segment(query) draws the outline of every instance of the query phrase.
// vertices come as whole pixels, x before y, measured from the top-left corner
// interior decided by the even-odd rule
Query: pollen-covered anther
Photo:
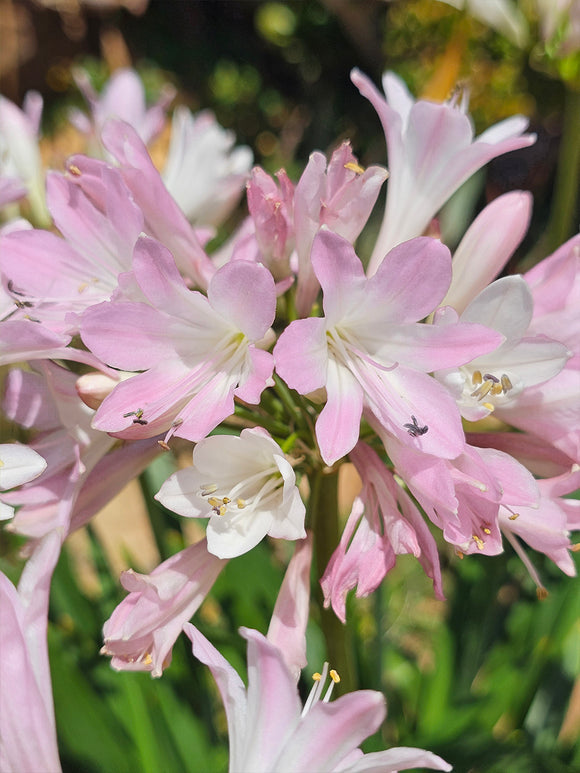
[[[68,172],[72,175],[76,177],[80,177],[82,173],[78,166],[77,166],[73,164],[69,164],[68,167]]]
[[[237,498],[236,500],[236,504],[239,510],[240,509],[244,509],[246,506],[246,502],[245,500],[241,498]]]
[[[548,590],[544,587],[540,586],[536,588],[536,594],[539,601],[543,601],[547,598],[549,594]]]
[[[231,502],[231,499],[227,497],[223,497],[222,502],[227,505],[228,504]]]
[[[475,397],[480,401],[484,399],[487,395],[496,396],[506,393],[513,388],[512,382],[506,374],[502,374],[501,379],[490,373],[486,373],[482,375],[480,371],[475,371],[472,375],[472,384],[476,387],[471,394],[471,397]],[[486,403],[483,405],[487,408],[491,403]]]
[[[329,673],[330,678],[331,678],[334,683],[339,683],[341,680],[340,676],[336,670],[332,669],[331,669]]]
[[[213,508],[218,508],[223,504],[222,500],[217,497],[208,497],[208,504]]]
[[[501,379],[501,383],[504,393],[506,393],[513,388],[512,382],[506,374],[502,374]]]
[[[472,535],[472,538],[476,545],[479,550],[483,550],[485,542],[477,535]]]
[[[354,162],[346,162],[348,163],[344,164],[344,168],[353,171],[357,174],[359,174],[359,175],[364,173],[364,168],[358,164]]]
[[[490,413],[494,411],[495,410],[495,406],[491,403],[487,402],[483,403],[482,402],[483,407],[484,407],[491,412]]]
[[[202,497],[208,496],[216,492],[218,487],[214,482],[210,484],[202,484],[200,493]]]
[[[481,372],[481,371],[477,370],[473,372],[472,377],[472,382],[473,386],[478,386],[482,383],[483,379]]]
[[[315,672],[312,676],[312,680],[316,682],[319,682],[321,679],[321,675],[319,672]]]
[[[488,527],[484,527],[483,530],[483,532],[487,535],[491,535],[491,531]]]

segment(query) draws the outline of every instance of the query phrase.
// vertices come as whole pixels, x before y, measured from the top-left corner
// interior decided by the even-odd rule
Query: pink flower
[[[116,608],[103,627],[104,644],[101,653],[112,656],[111,666],[117,670],[150,671],[153,677],[159,677],[171,661],[172,648],[184,625],[200,606],[227,561],[223,561],[207,551],[206,539],[181,551],[162,563],[148,575],[139,574],[130,569],[121,575],[121,584],[130,593]]]
[[[541,589],[539,579],[515,540],[514,535],[521,538],[535,550],[545,553],[563,572],[570,576],[575,576],[576,572],[575,564],[570,555],[572,547],[570,540],[570,531],[580,529],[580,500],[567,498],[563,495],[577,491],[580,486],[580,467],[575,464],[569,472],[553,478],[538,481],[540,496],[538,505],[534,508],[523,506],[517,507],[517,513],[502,507],[499,512],[500,525],[503,532],[523,559],[533,578]]]
[[[386,714],[385,701],[380,693],[364,689],[343,696],[332,702],[328,701],[338,675],[331,670],[331,687],[323,694],[328,673],[327,664],[303,709],[296,686],[294,675],[289,671],[281,650],[256,631],[243,628],[239,631],[248,640],[248,685],[247,689],[231,665],[193,625],[189,624],[183,628],[192,642],[194,655],[210,668],[222,696],[228,721],[230,750],[229,773],[283,773],[320,773],[328,771],[379,771],[387,773],[418,766],[447,771],[452,768],[436,755],[419,749],[399,748],[364,755],[358,745],[379,728]]]
[[[132,200],[118,170],[93,162],[86,171],[75,167],[74,177],[50,173],[47,180],[47,201],[54,221],[64,238],[43,230],[18,230],[2,237],[0,241],[2,274],[6,277],[10,293],[18,307],[17,316],[40,322],[51,331],[65,334],[78,332],[78,317],[87,307],[109,299],[117,287],[119,274],[130,270],[134,246],[143,229],[143,216]]]
[[[499,522],[500,504],[511,514],[522,506],[536,508],[539,494],[536,482],[528,470],[507,454],[490,448],[473,448],[467,445],[463,453],[453,460],[440,459],[404,445],[382,432],[381,437],[398,474],[402,477],[411,492],[431,521],[442,529],[445,540],[466,554],[478,552],[488,555],[497,555],[503,551]]]
[[[0,572],[0,604],[2,612],[2,624],[0,628],[0,649],[2,653],[0,660],[0,715],[2,719],[2,733],[0,737],[0,769],[6,773],[21,773],[26,770],[41,773],[58,773],[61,769],[58,753],[51,682],[46,641],[50,580],[60,553],[61,539],[57,532],[51,532],[36,547],[25,567],[17,588]]]
[[[261,428],[245,429],[240,436],[217,435],[201,440],[195,447],[193,453],[193,467],[182,469],[171,476],[162,486],[156,497],[167,508],[187,517],[210,517],[207,529],[208,550],[221,558],[231,558],[249,551],[268,534],[272,537],[291,540],[305,537],[304,525],[305,509],[297,487],[294,471],[278,444]]]
[[[176,90],[169,84],[165,84],[156,105],[146,108],[144,86],[138,74],[133,69],[123,68],[115,71],[105,85],[100,96],[94,89],[86,71],[78,68],[74,74],[76,83],[87,102],[91,113],[90,118],[79,110],[72,110],[70,115],[71,121],[79,130],[91,136],[93,145],[93,155],[101,155],[102,149],[99,145],[101,131],[109,118],[117,118],[123,120],[137,131],[143,142],[148,143],[160,133],[165,125],[167,108],[175,96]]]
[[[34,371],[11,370],[7,377],[4,409],[7,417],[25,427],[37,429],[38,433],[30,444],[46,458],[46,468],[41,475],[18,490],[5,495],[10,504],[21,506],[7,529],[37,539],[58,526],[65,535],[84,524],[150,462],[162,451],[155,441],[141,441],[118,448],[110,452],[115,440],[90,428],[90,423],[94,412],[79,399],[75,387],[77,375],[49,362],[43,362],[35,367]]]
[[[387,252],[399,243],[422,234],[434,216],[459,186],[490,160],[509,151],[528,146],[535,141],[535,135],[521,135],[529,123],[523,116],[514,116],[490,128],[474,140],[472,124],[465,112],[466,104],[457,104],[457,98],[442,104],[413,99],[402,80],[393,73],[387,72],[382,76],[386,99],[366,76],[356,69],[351,74],[352,81],[378,112],[385,134],[388,152],[389,178],[384,219],[369,265],[369,273],[374,273]]]
[[[114,367],[132,371],[145,371],[120,383],[100,406],[93,423],[94,428],[128,438],[151,437],[165,431],[195,441],[200,440],[234,411],[234,397],[256,404],[272,373],[273,356],[257,347],[275,318],[275,291],[272,276],[264,266],[243,261],[228,263],[215,274],[208,289],[208,297],[187,288],[169,253],[158,242],[142,237],[137,244],[133,261],[134,279],[144,302],[103,303],[92,307],[83,315],[81,333],[84,343],[100,358]]]
[[[27,93],[22,110],[9,100],[0,95],[0,177],[4,178],[3,187],[4,204],[26,194],[35,218],[42,224],[49,222],[44,199],[44,176],[38,143],[38,139],[43,103],[40,93],[31,91]]]
[[[349,243],[334,233],[323,229],[316,237],[312,251],[312,264],[323,291],[324,318],[312,318],[295,321],[282,333],[274,350],[277,371],[290,387],[305,395],[325,386],[327,401],[316,423],[316,433],[322,456],[327,464],[332,464],[352,449],[357,442],[362,411],[364,405],[388,432],[430,453],[453,458],[463,451],[464,437],[458,411],[447,393],[428,373],[444,362],[464,363],[498,346],[503,337],[479,325],[452,325],[446,328],[417,323],[434,309],[447,290],[451,277],[451,261],[448,249],[434,239],[420,238],[400,245],[389,253],[374,276],[367,279],[360,261]]]
[[[211,277],[215,271],[215,267],[204,251],[194,230],[177,203],[168,191],[145,146],[133,128],[120,120],[110,120],[102,131],[103,142],[119,165],[123,178],[135,201],[143,213],[145,221],[145,232],[165,245],[171,252],[180,271],[197,286],[205,290]],[[68,164],[78,165],[77,157],[73,157]]]
[[[326,606],[331,606],[342,622],[346,621],[345,601],[348,591],[356,587],[356,597],[366,597],[378,587],[386,575],[395,565],[396,555],[410,553],[419,559],[428,576],[432,578],[436,597],[444,600],[437,546],[423,518],[409,497],[374,451],[364,443],[359,442],[349,455],[363,481],[362,492],[356,497],[338,547],[333,554],[321,580]]]
[[[317,152],[312,153],[307,166],[296,187],[294,203],[295,242],[298,261],[298,281],[296,299],[297,313],[302,317],[307,317],[318,293],[319,286],[310,258],[314,238],[323,225],[353,244],[365,225],[374,206],[387,173],[383,167],[373,166],[365,170],[361,168],[352,152],[350,142],[345,142],[333,153],[328,166],[324,154]]]

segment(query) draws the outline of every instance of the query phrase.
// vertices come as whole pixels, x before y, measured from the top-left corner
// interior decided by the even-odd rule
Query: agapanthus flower
[[[483,418],[496,409],[505,409],[529,387],[549,381],[561,371],[571,353],[564,344],[541,335],[527,335],[533,312],[533,299],[525,280],[520,276],[508,276],[495,281],[470,302],[459,318],[460,322],[479,323],[502,334],[505,339],[501,346],[490,352],[477,357],[459,368],[435,372],[436,377],[449,388],[455,398],[464,418],[474,422]],[[445,306],[435,318],[436,322],[445,326],[450,318],[453,324],[457,319],[456,312]]]
[[[386,714],[385,699],[378,691],[359,690],[330,701],[332,689],[340,677],[326,665],[318,678],[304,708],[299,697],[294,676],[287,667],[280,649],[257,631],[243,628],[239,631],[248,642],[248,685],[247,689],[233,667],[193,625],[187,624],[183,629],[192,642],[194,655],[210,668],[221,694],[228,720],[230,754],[229,773],[325,773],[329,771],[394,773],[414,766],[447,771],[452,767],[435,754],[420,749],[400,748],[365,754],[358,748],[360,743],[379,728]],[[330,676],[330,688],[326,683]]]
[[[187,108],[180,106],[173,113],[170,146],[162,174],[163,181],[167,189],[191,223],[198,226],[219,226],[227,217],[239,201],[253,161],[252,150],[246,146],[234,147],[235,135],[221,127],[212,113],[206,110],[194,116]]]
[[[167,508],[187,517],[208,517],[207,535],[208,550],[221,558],[232,558],[248,551],[268,534],[272,537],[292,540],[305,538],[304,522],[305,508],[298,490],[294,471],[278,444],[262,428],[246,429],[239,436],[217,435],[204,439],[195,446],[193,453],[193,467],[179,470],[164,483],[156,497]]]
[[[79,130],[92,138],[92,155],[101,155],[100,134],[107,120],[111,118],[121,119],[134,128],[145,143],[149,143],[161,132],[165,124],[167,109],[176,94],[175,88],[169,84],[164,84],[158,100],[152,107],[146,108],[145,91],[143,83],[137,72],[129,68],[122,68],[115,71],[108,80],[100,94],[96,92],[86,71],[78,68],[74,73],[75,82],[86,100],[90,110],[90,117],[77,109],[70,110],[70,120]]]
[[[187,288],[170,254],[157,242],[143,237],[137,242],[133,262],[134,278],[140,301],[121,300],[94,305],[83,314],[81,332],[84,343],[101,359],[114,367],[130,371],[144,371],[120,383],[102,403],[92,424],[96,429],[126,438],[151,437],[163,432],[195,441],[200,440],[234,411],[234,396],[253,404],[258,402],[272,372],[273,356],[257,346],[269,329],[275,314],[275,293],[273,277],[264,266],[243,261],[228,263],[213,276],[206,296]]]
[[[16,194],[27,195],[34,216],[41,223],[46,224],[49,220],[44,198],[44,174],[41,161],[38,140],[43,103],[41,95],[33,91],[27,93],[22,110],[9,100],[0,95],[0,178],[4,178],[0,189],[3,193],[5,203],[20,198]]]
[[[104,643],[101,653],[112,657],[111,666],[118,670],[149,671],[153,677],[159,677],[171,661],[172,648],[184,625],[201,605],[219,574],[227,562],[209,553],[205,539],[184,549],[162,563],[147,576],[128,569],[121,576],[121,584],[129,593],[106,622],[103,629]]]
[[[428,373],[444,362],[464,363],[497,347],[503,339],[501,335],[480,325],[454,325],[439,327],[418,323],[432,311],[448,289],[451,278],[451,259],[448,249],[438,241],[424,237],[401,244],[388,254],[373,277],[367,279],[361,262],[348,242],[330,231],[322,230],[315,239],[312,251],[312,264],[323,291],[324,317],[295,320],[281,335],[274,350],[277,371],[289,386],[304,395],[325,387],[326,403],[316,423],[316,434],[323,459],[330,465],[350,451],[357,442],[362,411],[365,406],[390,433],[421,448],[425,452],[453,458],[463,451],[464,439],[459,414],[449,395]]]
[[[509,151],[528,146],[536,140],[534,135],[522,135],[529,122],[522,116],[513,116],[491,127],[474,139],[473,127],[466,113],[466,101],[460,101],[455,97],[446,103],[440,104],[424,100],[415,101],[400,78],[391,72],[385,72],[382,81],[386,99],[366,76],[356,69],[350,74],[354,84],[371,103],[377,112],[382,124],[387,143],[389,176],[385,213],[369,266],[369,273],[374,273],[387,252],[397,244],[422,234],[438,211],[459,186],[490,160]]]
[[[349,455],[362,479],[362,489],[355,499],[338,546],[334,552],[321,580],[326,606],[331,606],[342,622],[346,621],[345,601],[347,593],[356,587],[356,597],[366,597],[375,590],[395,564],[397,555],[409,553],[418,558],[428,576],[432,578],[436,597],[444,599],[437,546],[424,519],[411,499],[373,449],[360,440]]]
[[[50,173],[47,179],[47,203],[55,224],[64,238],[45,230],[27,229],[12,231],[0,239],[0,270],[6,279],[8,291],[14,301],[15,309],[10,312],[10,319],[29,319],[56,333],[73,334],[78,331],[78,316],[91,305],[108,300],[117,288],[119,274],[130,270],[134,246],[143,228],[143,216],[135,204],[118,171],[104,164],[97,164],[88,160],[87,168],[74,167],[74,175]]]

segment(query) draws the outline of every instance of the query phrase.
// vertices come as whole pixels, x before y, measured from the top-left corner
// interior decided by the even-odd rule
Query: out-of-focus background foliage
[[[80,141],[66,123],[68,108],[83,105],[71,75],[73,66],[85,66],[98,89],[115,68],[135,65],[152,99],[167,80],[178,88],[177,102],[214,111],[219,121],[254,149],[256,161],[272,173],[283,165],[295,180],[313,149],[328,151],[348,136],[362,164],[385,163],[384,141],[376,115],[349,81],[349,69],[356,65],[378,80],[383,70],[390,67],[403,76],[415,94],[443,100],[459,81],[471,94],[471,111],[477,131],[518,111],[528,115],[539,142],[529,150],[500,157],[464,189],[441,222],[450,242],[457,241],[476,211],[502,192],[520,187],[533,191],[536,205],[529,234],[507,272],[537,246],[548,222],[562,125],[565,88],[536,50],[521,50],[475,20],[436,0],[311,0],[284,3],[249,0],[126,0],[120,8],[113,0],[0,0],[0,75],[2,92],[20,105],[27,89],[39,89],[45,100],[43,153],[56,169]],[[554,773],[580,771],[580,580],[562,576],[549,561],[534,557],[550,595],[541,603],[521,562],[510,550],[496,558],[472,556],[460,560],[441,543],[447,603],[436,602],[416,560],[402,556],[377,595],[349,607],[359,686],[383,689],[390,713],[380,734],[368,741],[366,751],[394,744],[428,747],[453,763],[457,773]],[[151,498],[170,471],[171,460],[165,456],[84,532],[73,537],[58,566],[53,587],[49,636],[58,730],[64,769],[73,773],[215,771],[227,769],[226,719],[209,671],[194,663],[186,641],[178,640],[172,665],[157,682],[145,674],[114,673],[98,652],[102,624],[123,596],[117,578],[123,566],[147,571],[196,537]],[[236,632],[239,624],[266,630],[288,555],[265,544],[229,564],[195,621],[243,674],[245,666],[244,644]],[[0,567],[14,580],[21,569],[14,540],[1,535]],[[309,634],[310,669],[317,670],[326,656],[315,608]],[[353,486],[345,480],[343,509],[346,513]],[[162,137],[152,151],[162,154],[168,137]],[[145,517],[145,503],[151,511],[152,526]],[[372,244],[372,221],[365,242]]]

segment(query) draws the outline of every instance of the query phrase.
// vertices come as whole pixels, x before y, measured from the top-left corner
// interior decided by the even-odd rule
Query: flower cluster
[[[344,622],[348,591],[364,597],[376,589],[402,552],[415,555],[432,581],[437,598],[445,597],[433,525],[458,554],[499,554],[505,537],[526,563],[541,593],[546,592],[522,541],[572,575],[570,531],[580,528],[580,504],[564,497],[580,485],[580,337],[578,333],[580,235],[575,236],[525,274],[497,278],[527,231],[531,206],[529,193],[513,191],[490,203],[470,226],[453,255],[438,237],[434,217],[460,185],[491,159],[535,142],[523,117],[513,116],[475,138],[464,98],[441,104],[413,99],[397,75],[384,75],[384,94],[356,69],[351,80],[374,107],[385,132],[389,167],[362,167],[346,141],[327,158],[316,151],[295,185],[283,170],[271,178],[209,115],[175,111],[168,160],[160,174],[146,146],[163,125],[170,92],[146,110],[139,80],[129,70],[116,75],[100,98],[83,75],[77,76],[91,113],[73,118],[89,137],[93,156],[71,156],[64,171],[48,172],[44,197],[37,142],[39,105],[32,96],[24,110],[0,101],[0,206],[27,198],[34,223],[8,220],[0,232],[0,364],[30,363],[9,373],[3,407],[9,419],[34,432],[30,446],[0,445],[0,489],[18,488],[3,495],[1,517],[11,520],[7,528],[28,538],[29,561],[18,591],[2,577],[13,632],[7,646],[29,676],[23,684],[9,668],[2,680],[38,708],[38,758],[52,771],[56,754],[46,654],[37,638],[46,622],[47,590],[61,543],[178,438],[194,443],[192,465],[171,475],[155,496],[167,508],[183,517],[208,519],[206,538],[166,560],[148,576],[129,571],[121,578],[128,595],[105,624],[103,651],[117,668],[163,673],[182,628],[192,641],[194,656],[210,668],[223,695],[230,724],[231,770],[393,770],[413,764],[448,770],[443,760],[421,750],[395,749],[362,757],[358,745],[386,715],[382,695],[364,691],[320,702],[322,684],[302,712],[293,680],[305,661],[295,637],[303,636],[308,571],[291,563],[286,577],[294,580],[292,603],[282,593],[270,639],[248,629],[249,688],[211,644],[188,623],[227,562],[255,547],[265,537],[298,541],[296,557],[310,556],[306,529],[330,514],[304,499],[316,480],[351,462],[363,484],[328,566],[319,567],[325,601]],[[367,267],[354,249],[388,175],[385,213]],[[13,722],[2,750],[2,769],[27,769],[27,723]],[[239,201],[245,185],[249,213],[219,250],[209,251],[208,241]]]

